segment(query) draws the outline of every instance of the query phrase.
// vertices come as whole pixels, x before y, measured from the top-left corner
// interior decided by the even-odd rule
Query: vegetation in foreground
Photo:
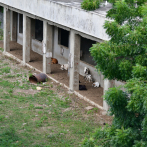
[[[136,147],[147,147],[147,38],[147,0],[137,0],[137,2],[133,0],[119,0],[121,1],[114,0],[114,4],[112,9],[107,13],[107,17],[115,21],[106,21],[104,27],[106,30],[107,34],[111,37],[110,41],[106,41],[102,43],[94,45],[90,50],[93,57],[97,64],[97,69],[100,70],[105,77],[111,80],[119,80],[126,81],[125,87],[125,92],[121,90],[121,87],[115,87],[106,92],[104,97],[107,102],[110,106],[110,114],[114,116],[112,126],[107,126],[103,129],[99,129],[88,139],[86,138],[83,142],[83,147]]]
[[[95,113],[98,110],[96,109],[88,111],[82,107],[86,107],[79,101],[75,98],[75,101],[70,97],[75,97],[75,96],[67,94],[62,86],[56,84],[49,80],[47,85],[40,84],[39,86],[47,87],[38,92],[36,89],[36,85],[31,85],[27,80],[28,76],[32,74],[30,70],[23,68],[18,64],[14,61],[10,61],[1,55],[0,58],[0,147],[73,147],[77,147],[84,138],[89,136],[89,132],[93,132],[93,130],[99,126],[99,122],[97,121]]]

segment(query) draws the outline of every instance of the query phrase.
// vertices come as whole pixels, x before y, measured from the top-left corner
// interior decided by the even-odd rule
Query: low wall
[[[35,39],[32,39],[32,50],[37,53],[41,55],[43,55],[42,48],[42,43],[39,41]]]
[[[22,33],[18,33],[17,36],[17,43],[21,45],[23,45],[23,34]]]

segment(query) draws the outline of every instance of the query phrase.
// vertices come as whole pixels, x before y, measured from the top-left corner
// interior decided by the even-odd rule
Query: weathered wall
[[[17,43],[21,44],[22,46],[23,44],[23,34],[21,33],[19,33],[19,16],[18,14],[18,19],[17,32]]]
[[[23,34],[21,33],[17,33],[17,43],[21,45],[23,45]]]
[[[43,55],[42,50],[42,43],[39,41],[35,39],[32,39],[32,42],[31,49],[35,52],[41,55]],[[23,44],[23,34],[22,33],[18,33],[17,36],[17,43],[21,44],[22,46]]]
[[[42,43],[39,41],[35,39],[32,39],[32,49],[33,51],[39,53],[37,54],[43,55],[42,48]]]
[[[106,33],[105,32],[105,28],[104,30],[103,25],[106,19],[104,15],[101,15],[98,13],[86,11],[79,8],[74,7],[65,5],[54,1],[40,0],[20,0],[22,1],[14,0],[0,0],[0,3],[4,4],[8,6],[13,7],[15,8],[34,15],[45,19],[58,24],[65,26],[84,33],[95,37],[104,40],[108,40],[108,37]]]

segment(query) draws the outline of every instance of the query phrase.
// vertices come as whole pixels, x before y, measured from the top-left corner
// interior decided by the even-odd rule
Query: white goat
[[[90,71],[89,68],[85,67],[84,68],[84,74],[88,75],[89,73],[90,75]]]
[[[91,85],[94,87],[99,87],[100,86],[99,82],[95,82]]]
[[[69,66],[68,64],[65,64],[61,65],[61,70],[68,70]]]
[[[90,82],[94,81],[92,80],[92,76],[89,74],[85,76],[85,79]]]

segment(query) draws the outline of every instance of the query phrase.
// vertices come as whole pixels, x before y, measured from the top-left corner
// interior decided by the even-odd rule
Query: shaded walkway
[[[103,89],[102,87],[96,88],[92,87],[92,82],[88,83],[90,82],[85,81],[84,77],[80,75],[79,80],[80,78],[81,85],[86,85],[87,89],[87,91],[78,91],[81,95],[85,96],[92,101],[100,105],[101,106],[103,106],[103,99],[102,97],[103,93]],[[59,64],[52,64],[51,66],[52,74],[47,74],[52,77],[61,83],[66,84],[64,85],[69,86],[69,81],[68,72],[65,70],[61,70]],[[27,64],[29,64],[34,67],[41,71],[42,71],[43,60],[42,56],[35,52],[31,50],[31,61]],[[13,55],[19,59],[22,60],[22,46],[15,42],[10,42],[10,51],[9,53]],[[3,47],[3,43],[4,42],[0,41],[0,47],[4,48]]]

